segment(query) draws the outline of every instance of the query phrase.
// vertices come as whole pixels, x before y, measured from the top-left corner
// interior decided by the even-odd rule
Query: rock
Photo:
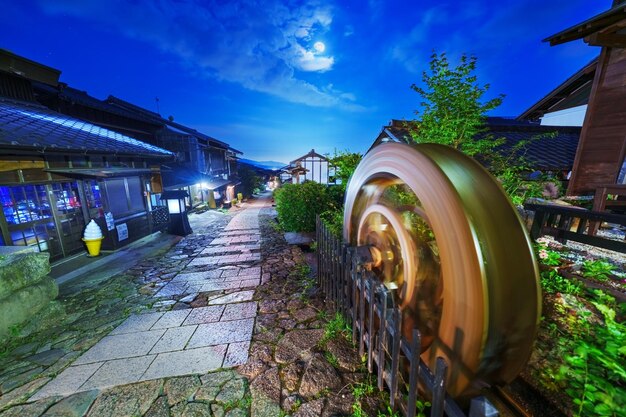
[[[225,370],[223,371],[219,371],[205,374],[201,377],[201,381],[204,386],[215,386],[220,387],[228,381],[232,379],[236,376],[236,373],[231,370]]]
[[[250,357],[247,362],[247,363],[239,367],[239,372],[243,375],[247,377],[251,380],[255,380],[258,376],[268,370],[270,366],[265,362],[257,357]]]
[[[189,399],[197,390],[201,385],[200,379],[196,376],[187,376],[185,377],[180,377],[168,379],[165,383],[164,388],[165,393],[167,396],[168,404],[171,406],[179,402]]]
[[[312,330],[296,330],[289,332],[281,339],[276,348],[275,358],[278,363],[288,363],[293,362],[299,358],[307,355],[313,347],[315,347],[323,336],[324,331],[320,329],[316,329]]]
[[[168,405],[167,397],[160,397],[155,400],[146,413],[143,417],[170,417],[170,409]]]
[[[303,374],[305,368],[305,364],[301,361],[297,361],[288,365],[281,370],[282,380],[286,389],[293,392],[297,390],[300,382],[300,379]]]
[[[53,364],[67,353],[62,349],[50,349],[52,350],[47,350],[28,357],[25,360],[41,365],[45,366],[49,366]]]
[[[199,403],[188,403],[181,414],[181,417],[212,417],[211,411],[211,407],[209,404]]]
[[[324,398],[319,399],[302,404],[298,409],[293,415],[293,417],[319,417],[322,413],[324,402]]]
[[[361,368],[361,361],[359,360],[358,355],[345,339],[341,338],[330,339],[326,344],[326,350],[337,359],[339,370],[350,372],[355,372]]]
[[[99,394],[98,390],[89,391],[78,393],[65,398],[50,408],[44,415],[44,417],[83,417],[87,411]]]
[[[47,398],[31,403],[19,405],[11,408],[3,412],[0,412],[0,417],[38,417],[53,403],[58,400],[58,397],[54,398]]]
[[[49,253],[43,252],[22,253],[4,254],[0,257],[0,300],[13,294],[18,290],[32,285],[37,283],[47,276],[50,271]]]
[[[297,394],[293,394],[285,397],[282,403],[282,409],[286,412],[292,412],[296,410],[303,401],[302,397],[301,397]]]
[[[221,405],[217,404],[212,404],[211,407],[212,412],[214,417],[223,417],[225,416],[225,412],[223,407]]]
[[[42,367],[34,367],[37,365],[32,365],[33,367],[19,368],[15,372],[11,373],[11,376],[4,381],[0,386],[1,392],[7,392],[11,390],[16,387],[22,386],[27,382],[38,376],[42,373],[43,369]]]
[[[264,314],[269,313],[276,313],[283,310],[285,307],[284,301],[280,300],[262,300],[259,304],[259,312]]]
[[[163,385],[163,380],[153,380],[114,388],[106,391],[96,399],[87,416],[92,417],[123,417],[137,415],[144,415],[159,395]]]
[[[250,389],[254,403],[257,399],[266,400],[272,402],[278,406],[280,402],[280,380],[277,366],[269,369],[255,379],[251,384]]]
[[[236,378],[229,381],[224,384],[220,392],[215,399],[216,401],[226,403],[231,402],[235,402],[240,400],[245,396],[246,388],[244,380],[240,378]]]
[[[329,397],[326,402],[326,406],[323,411],[320,415],[323,417],[333,417],[343,415],[352,415],[352,405],[354,401],[354,397],[350,394],[346,395],[333,395]],[[368,412],[364,415],[375,415]],[[364,407],[367,411],[369,407]]]
[[[301,381],[299,394],[306,398],[313,398],[317,396],[325,390],[335,391],[341,387],[341,380],[335,369],[319,354],[315,354],[308,364]]]
[[[293,312],[292,315],[293,318],[300,323],[308,321],[313,319],[318,316],[317,315],[317,311],[314,309],[310,307],[305,307],[307,308],[300,309]]]
[[[0,411],[11,406],[17,404],[24,402],[41,387],[52,379],[43,377],[34,380],[11,391],[2,395],[0,398]]]
[[[226,416],[224,417],[248,417],[248,413],[244,410],[239,408],[231,410],[226,414]]]

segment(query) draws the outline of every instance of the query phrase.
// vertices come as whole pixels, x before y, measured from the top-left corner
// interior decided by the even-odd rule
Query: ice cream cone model
[[[99,256],[100,252],[101,245],[103,238],[102,232],[100,228],[92,218],[85,230],[83,240],[86,244],[89,255],[94,257]]]

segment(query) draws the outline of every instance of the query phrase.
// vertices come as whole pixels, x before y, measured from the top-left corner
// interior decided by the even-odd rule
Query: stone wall
[[[14,330],[25,324],[39,312],[46,307],[58,294],[58,285],[47,275],[50,271],[49,254],[36,252],[29,248],[11,247],[0,247],[0,344],[9,338]]]

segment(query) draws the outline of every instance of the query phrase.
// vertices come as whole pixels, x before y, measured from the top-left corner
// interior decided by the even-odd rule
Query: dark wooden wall
[[[626,153],[626,48],[606,48],[602,49],[586,115],[567,193],[573,195],[593,194],[597,186],[615,183]]]

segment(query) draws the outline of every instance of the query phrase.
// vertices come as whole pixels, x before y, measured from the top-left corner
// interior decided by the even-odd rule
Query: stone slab
[[[156,357],[156,355],[148,355],[139,357],[124,359],[113,360],[105,362],[80,388],[81,391],[85,390],[100,389],[137,382],[145,372]]]
[[[191,309],[191,311],[187,317],[183,324],[186,326],[191,325],[208,323],[215,322],[219,321],[225,306],[219,305],[214,306],[210,306]]]
[[[200,325],[187,345],[187,349],[199,347],[225,344],[239,342],[250,341],[252,336],[252,331],[254,323],[254,318],[237,320],[204,324]]]
[[[158,321],[152,326],[151,330],[169,328],[181,326],[189,314],[191,310],[177,310],[164,313]]]
[[[230,304],[226,305],[226,307],[222,316],[221,321],[235,320],[249,318],[255,318],[257,311],[257,302],[245,302],[241,303]]]
[[[252,300],[254,294],[254,290],[247,290],[245,291],[241,291],[217,297],[210,300],[208,302],[209,305],[226,304]]]
[[[243,365],[247,362],[250,345],[249,341],[245,342],[238,342],[229,344],[224,361],[223,367],[231,367]]]
[[[67,368],[31,397],[30,400],[33,401],[43,398],[60,395],[64,396],[72,394],[78,391],[81,385],[82,385],[104,364],[100,362],[85,365],[73,366]]]
[[[161,338],[151,350],[149,354],[152,354],[175,351],[184,349],[197,327],[195,324],[191,326],[185,326],[167,329],[163,336]]]
[[[166,329],[155,330],[126,334],[107,336],[100,341],[75,361],[76,365],[110,360],[115,359],[127,358],[146,355],[163,335]]]
[[[223,362],[227,347],[225,344],[220,346],[213,346],[159,354],[142,377],[143,380],[185,375],[205,373],[222,367]]]

